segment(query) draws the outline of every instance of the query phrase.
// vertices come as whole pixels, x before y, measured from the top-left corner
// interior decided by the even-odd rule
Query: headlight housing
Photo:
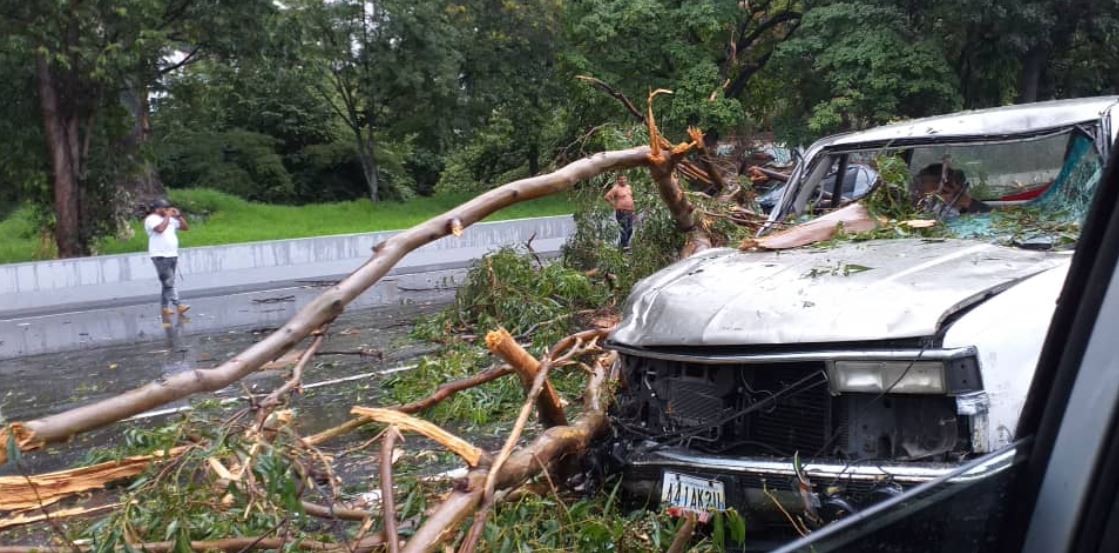
[[[829,385],[833,393],[947,394],[952,395],[982,390],[977,362],[973,356],[954,359],[933,360],[837,360],[828,364]]]

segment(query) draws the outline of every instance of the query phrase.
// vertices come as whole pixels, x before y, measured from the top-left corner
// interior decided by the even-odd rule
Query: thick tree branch
[[[343,280],[306,305],[281,328],[216,368],[182,372],[110,398],[42,418],[13,424],[0,431],[0,443],[6,444],[10,434],[14,434],[19,447],[26,451],[65,440],[74,435],[95,429],[200,392],[216,391],[246,376],[268,361],[279,357],[316,329],[331,321],[344,311],[345,306],[387,274],[404,256],[417,248],[451,234],[451,220],[458,219],[464,229],[509,205],[546,196],[569,189],[576,183],[608,171],[649,164],[649,147],[600,153],[574,162],[554,172],[516,181],[489,191],[445,213],[393,236],[375,247],[373,257]],[[0,448],[0,462],[7,462],[7,447]]]
[[[726,97],[738,97],[745,90],[746,85],[755,74],[761,71],[773,56],[773,50],[769,50],[753,63],[742,68],[742,70],[735,76],[730,88],[727,88]],[[790,29],[789,34],[793,34]]]
[[[638,121],[645,125],[649,125],[646,116],[639,110],[628,97],[613,87],[601,80],[590,76],[578,76],[577,78],[591,85],[620,101],[633,116]],[[679,160],[675,168],[679,173],[688,179],[710,185],[723,180],[721,176],[716,177],[687,160]],[[671,148],[670,142],[659,135],[651,142],[658,148]]]
[[[802,13],[791,11],[784,11],[761,23],[748,34],[740,37],[735,46],[735,54],[740,54],[751,46],[761,35],[780,24],[794,20],[799,22],[803,15]]]

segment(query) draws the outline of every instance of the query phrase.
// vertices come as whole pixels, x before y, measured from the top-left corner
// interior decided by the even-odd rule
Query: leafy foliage
[[[154,464],[141,476],[131,482],[121,497],[122,508],[86,527],[81,536],[90,540],[94,552],[109,552],[130,548],[125,542],[144,541],[172,541],[176,551],[188,549],[191,540],[219,539],[231,536],[269,534],[282,525],[311,538],[318,535],[313,522],[302,516],[300,477],[292,460],[299,455],[290,435],[282,430],[271,443],[252,441],[246,438],[245,425],[232,421],[220,422],[198,413],[153,430],[134,430],[126,435],[126,447],[115,454],[160,452],[185,442],[187,436],[205,441],[206,446],[193,446],[175,460]],[[221,481],[209,467],[209,461],[237,457],[250,465],[252,485],[245,487]]]
[[[532,256],[506,248],[486,256],[475,264],[457,293],[454,304],[439,315],[419,327],[420,336],[429,339],[440,339],[456,332],[480,334],[504,326],[513,336],[530,335],[537,346],[549,346],[573,330],[579,311],[596,309],[604,303],[606,292],[594,284],[588,276],[561,263],[541,263]]]
[[[866,2],[836,2],[807,12],[800,33],[777,48],[771,69],[780,75],[790,89],[799,91],[799,96],[785,105],[776,125],[779,134],[794,143],[806,143],[811,138],[844,130],[865,128],[895,119],[949,112],[959,108],[960,100],[951,68],[934,41],[927,35],[909,27],[903,13],[897,8]]]
[[[165,181],[172,187],[198,187],[219,190],[251,200],[273,202],[289,201],[294,193],[293,183],[277,150],[280,141],[268,135],[242,130],[232,130],[219,133],[186,132],[172,136],[159,145],[161,152],[159,169]]]

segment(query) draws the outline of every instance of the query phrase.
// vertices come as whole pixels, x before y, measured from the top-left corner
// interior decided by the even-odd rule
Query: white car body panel
[[[975,346],[978,351],[978,359],[985,390],[989,399],[988,416],[988,442],[992,451],[1009,445],[1014,436],[1018,420],[1034,374],[1039,357],[1069,266],[1071,255],[1065,255],[1062,264],[1021,282],[968,312],[952,325],[945,335],[943,344],[945,348]]]

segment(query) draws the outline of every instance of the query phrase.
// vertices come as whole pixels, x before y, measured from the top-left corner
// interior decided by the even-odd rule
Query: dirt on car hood
[[[1071,253],[1032,251],[967,240],[905,240],[850,242],[829,248],[807,248],[777,252],[745,252],[729,249],[714,249],[674,264],[638,283],[623,309],[623,320],[611,337],[612,342],[638,347],[760,345],[862,341],[933,336],[948,316],[1001,291],[1027,277],[1068,262]]]

